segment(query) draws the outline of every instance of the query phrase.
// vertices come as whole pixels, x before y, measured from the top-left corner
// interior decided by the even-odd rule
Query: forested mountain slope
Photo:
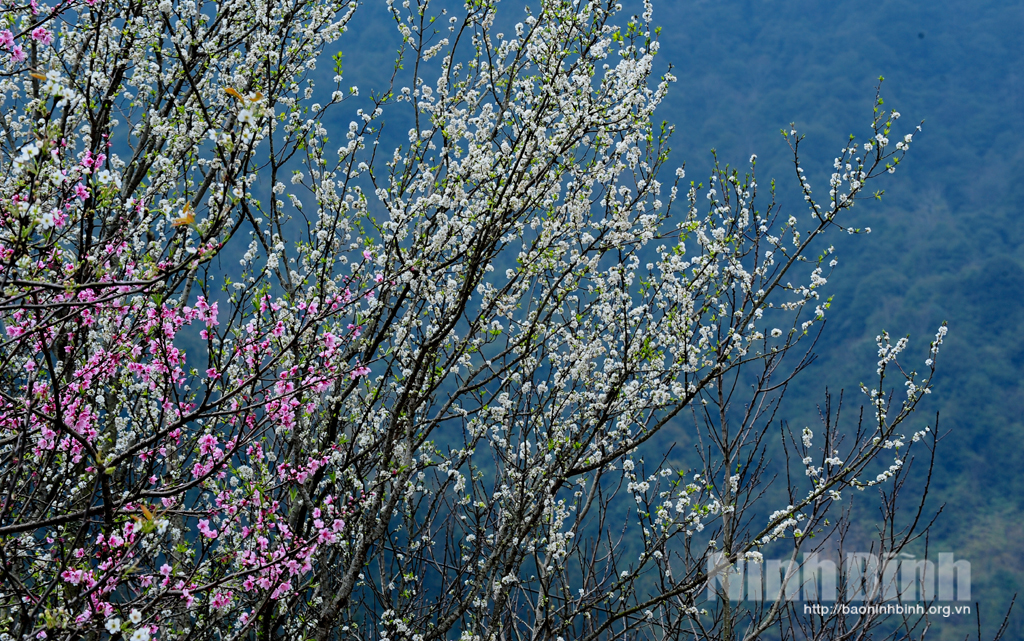
[[[974,593],[983,614],[994,620],[1013,594],[1024,587],[1024,564],[1019,553],[1024,513],[1024,277],[1024,183],[1024,6],[1014,2],[889,2],[739,2],[667,3],[658,14],[665,27],[663,55],[674,64],[679,81],[663,117],[680,125],[675,151],[695,169],[708,160],[707,148],[716,147],[720,158],[741,164],[751,152],[759,154],[759,174],[778,178],[784,205],[802,212],[789,153],[777,131],[794,119],[808,135],[807,159],[812,185],[824,190],[832,159],[845,134],[860,131],[869,120],[871,85],[882,74],[886,100],[909,118],[925,121],[908,164],[901,166],[881,203],[868,203],[859,213],[872,235],[838,240],[840,264],[830,283],[835,299],[815,364],[797,382],[785,406],[787,419],[797,427],[814,420],[824,387],[847,390],[847,401],[862,402],[856,386],[874,376],[875,337],[883,328],[896,336],[908,334],[921,350],[940,321],[949,320],[950,332],[930,406],[914,420],[925,422],[941,411],[941,429],[951,431],[940,445],[932,506],[947,505],[931,534],[932,550],[950,551],[972,562]]]

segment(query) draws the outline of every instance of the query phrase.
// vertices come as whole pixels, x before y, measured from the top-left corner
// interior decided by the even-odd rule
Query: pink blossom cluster
[[[314,498],[305,520],[297,525],[291,515],[297,506],[284,499],[294,487],[308,492],[332,465],[333,449],[305,452],[301,459],[274,463],[270,451],[282,447],[267,435],[291,433],[301,420],[318,412],[322,393],[340,381],[368,375],[369,367],[347,365],[344,347],[351,337],[315,330],[325,315],[318,310],[344,303],[344,296],[306,304],[289,324],[276,317],[284,308],[269,300],[247,324],[242,338],[220,353],[221,363],[205,369],[205,398],[187,389],[204,379],[190,370],[188,352],[178,342],[198,325],[203,339],[212,339],[221,324],[220,302],[201,295],[190,305],[157,303],[146,293],[112,279],[108,285],[49,294],[49,302],[68,308],[60,318],[51,309],[19,309],[3,317],[9,349],[25,355],[19,398],[0,400],[0,438],[29,437],[31,444],[23,463],[35,488],[45,481],[45,470],[66,470],[90,486],[101,486],[114,474],[138,476],[126,500],[105,501],[100,494],[80,505],[107,519],[52,569],[63,583],[76,589],[83,607],[72,623],[82,630],[131,606],[142,605],[155,634],[162,626],[156,603],[179,599],[187,612],[205,603],[220,612],[234,611],[262,592],[275,601],[291,594],[309,572],[320,548],[344,542],[346,517],[359,504],[340,502],[330,493]],[[311,359],[303,366],[277,367],[283,340],[309,343]],[[141,416],[103,398],[125,388],[138,390],[136,404],[148,406],[151,423],[140,423]],[[120,419],[124,430],[136,430],[134,440],[111,444],[109,426]],[[48,528],[47,549],[59,549],[72,533],[61,527]],[[62,352],[70,368],[56,378],[48,355]],[[172,549],[183,541],[194,550],[194,562],[183,556],[174,563]],[[77,337],[102,328],[104,340],[83,344]],[[111,246],[108,264],[116,266],[124,247]],[[33,301],[45,301],[44,293],[33,292]],[[197,491],[209,502],[189,498]]]
[[[161,274],[187,270],[217,254],[219,242],[207,241],[183,262],[138,254],[128,237],[112,236],[84,256],[56,241],[15,268],[11,259],[20,249],[0,242],[1,270],[17,276],[18,299],[27,304],[0,310],[4,346],[18,364],[17,385],[0,399],[0,439],[23,439],[28,448],[9,463],[24,472],[5,509],[28,507],[53,478],[66,479],[61,495],[32,522],[5,521],[0,538],[7,552],[25,555],[52,554],[58,561],[36,575],[38,585],[58,585],[75,593],[76,613],[65,624],[80,631],[125,617],[129,609],[140,611],[151,636],[170,625],[162,613],[170,603],[174,612],[195,613],[207,608],[247,621],[260,599],[281,600],[294,593],[313,569],[318,553],[347,541],[346,519],[363,504],[360,494],[345,500],[316,488],[333,468],[336,448],[310,449],[283,462],[288,436],[318,413],[329,390],[370,374],[370,368],[353,358],[347,347],[360,335],[354,323],[328,323],[364,295],[349,290],[290,303],[264,294],[241,322],[233,318],[225,330],[224,297],[206,291],[171,301],[160,292]],[[65,202],[58,231],[80,225],[84,209],[68,206],[67,195],[56,195]],[[26,196],[17,195],[0,212],[0,223],[15,227]],[[189,343],[215,344],[202,366],[193,366]],[[85,153],[76,164],[83,175],[103,163],[104,154]],[[69,529],[58,516],[81,512],[84,536]],[[29,544],[17,535],[28,530],[43,533],[42,542]],[[300,361],[284,362],[284,354],[303,353]],[[108,489],[116,481],[123,488],[116,497]],[[55,525],[39,525],[55,517]]]
[[[151,81],[154,34],[164,29],[164,2],[132,5],[146,17],[125,22],[128,6],[103,0],[60,0],[7,4],[0,28],[0,117],[11,120],[0,144],[0,406],[0,549],[12,587],[0,589],[0,629],[18,609],[18,638],[183,638],[212,619],[243,627],[273,612],[279,602],[304,596],[327,562],[349,553],[355,520],[378,500],[346,466],[353,428],[331,400],[341,393],[363,392],[376,360],[364,349],[365,309],[387,286],[382,274],[314,275],[286,288],[271,264],[224,268],[225,246],[252,231],[262,233],[260,219],[246,216],[245,188],[257,179],[254,148],[272,88],[254,85],[238,105],[239,90],[221,86],[168,99],[182,110],[149,110]],[[335,25],[347,1],[324,12],[325,3],[312,3],[287,18],[318,38]],[[247,4],[218,28],[242,29],[228,41],[255,43],[247,25],[259,24]],[[317,46],[302,42],[285,76],[297,78]],[[232,58],[228,66],[209,60],[203,66],[225,74],[252,72]],[[260,35],[294,32],[277,25]],[[243,116],[251,127],[232,127]],[[329,424],[320,437],[309,432]]]

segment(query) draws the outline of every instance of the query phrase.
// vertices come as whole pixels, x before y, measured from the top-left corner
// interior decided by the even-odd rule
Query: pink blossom
[[[221,609],[226,607],[231,603],[233,596],[232,591],[222,592],[224,593],[219,592],[213,595],[210,602],[211,607],[215,609]]]
[[[14,41],[13,34],[8,30],[0,30],[0,47],[3,47],[5,49],[10,49],[14,45]]]
[[[83,572],[80,570],[74,570],[68,569],[61,573],[61,578],[71,585],[78,585],[82,580],[83,576]]]
[[[201,519],[198,524],[198,528],[201,534],[205,537],[209,539],[215,539],[218,535],[218,531],[209,527],[209,520],[205,519]]]
[[[26,55],[21,45],[15,45],[11,51],[11,57],[13,61],[17,62],[21,62],[26,59]]]
[[[217,438],[210,434],[204,434],[199,440],[200,450],[201,454],[208,454],[215,449],[219,442]]]
[[[87,187],[86,187],[79,181],[74,188],[75,195],[81,200],[84,201],[89,197],[90,193]]]
[[[54,227],[61,228],[66,224],[67,218],[66,214],[59,208],[53,208],[50,213],[53,217]]]
[[[271,596],[271,600],[276,600],[288,594],[292,590],[292,586],[289,580],[280,584],[274,591]]]
[[[40,26],[35,29],[31,32],[31,38],[36,41],[44,45],[50,45],[53,41],[53,34],[44,27]]]

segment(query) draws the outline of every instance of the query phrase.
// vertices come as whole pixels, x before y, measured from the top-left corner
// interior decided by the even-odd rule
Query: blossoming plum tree
[[[612,638],[670,634],[731,639],[742,620],[753,637],[782,619],[782,605],[742,615],[726,607],[709,619],[699,608],[709,554],[752,559],[770,542],[787,538],[798,549],[848,487],[893,484],[907,459],[902,425],[928,390],[943,328],[930,349],[926,379],[896,366],[907,341],[879,337],[878,385],[866,391],[875,414],[846,442],[832,421],[819,441],[808,428],[797,443],[803,476],[775,512],[758,503],[766,460],[758,455],[782,385],[807,362],[801,354],[829,309],[820,292],[835,263],[827,235],[856,229],[850,210],[878,175],[896,170],[913,134],[890,141],[899,114],[876,107],[867,143],[850,138],[838,153],[827,199],[815,197],[800,165],[798,131],[785,132],[808,209],[799,217],[759,204],[756,175],[717,166],[707,187],[663,175],[670,129],[651,122],[674,77],[652,80],[658,43],[649,5],[630,18],[615,3],[545,0],[500,34],[495,3],[469,1],[458,16],[419,3],[386,6],[402,38],[401,63],[384,92],[360,99],[354,87],[322,97],[314,71],[359,7],[334,0],[64,0],[55,5],[6,3],[0,22],[0,326],[0,626],[7,638],[270,639]],[[690,411],[707,439],[692,482],[665,466],[651,472],[635,460],[648,440]],[[384,113],[409,120],[408,142],[385,154],[380,144]],[[358,99],[355,121],[336,132],[339,114]],[[754,383],[747,400],[732,401],[737,381]],[[892,372],[906,387],[905,401],[892,398]],[[861,479],[884,456],[890,456],[877,478]]]

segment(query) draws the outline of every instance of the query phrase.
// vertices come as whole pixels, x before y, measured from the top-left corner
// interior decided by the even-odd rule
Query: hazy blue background
[[[931,551],[951,552],[972,562],[973,600],[979,601],[986,630],[996,624],[1014,592],[1024,591],[1024,441],[1022,371],[1024,356],[1024,204],[1024,44],[1024,3],[1003,0],[907,2],[740,0],[680,2],[655,1],[655,21],[663,27],[660,61],[673,64],[678,81],[659,116],[677,125],[673,159],[687,162],[689,178],[706,179],[712,147],[723,161],[743,165],[751,153],[758,153],[760,179],[778,178],[781,201],[790,211],[804,213],[788,150],[778,131],[793,120],[808,135],[803,160],[817,194],[826,194],[832,160],[848,133],[867,134],[876,80],[883,74],[886,106],[901,110],[907,129],[925,119],[906,164],[884,184],[885,200],[857,207],[858,225],[873,227],[871,236],[835,238],[841,264],[829,284],[835,299],[817,362],[790,394],[784,417],[797,427],[811,423],[826,386],[859,403],[858,383],[875,375],[875,337],[883,328],[895,336],[911,334],[913,361],[919,364],[938,325],[946,319],[950,328],[935,392],[908,431],[933,423],[936,410],[942,413],[941,429],[950,431],[940,445],[932,507],[947,506],[931,534]],[[345,83],[382,87],[390,76],[398,40],[381,3],[370,0],[340,43],[345,53]],[[974,617],[970,621],[946,622],[936,637],[963,639]],[[1024,639],[1019,608],[1007,639]],[[514,21],[523,3],[506,2],[499,9]]]

